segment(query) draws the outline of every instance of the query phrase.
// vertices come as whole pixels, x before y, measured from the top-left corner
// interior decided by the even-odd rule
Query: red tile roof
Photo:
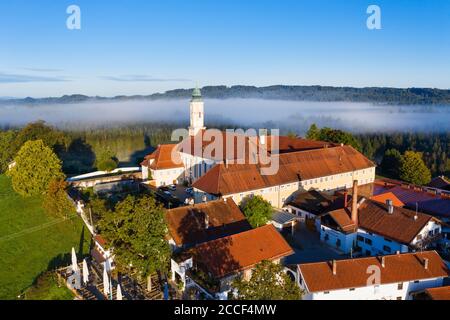
[[[350,146],[338,146],[340,147],[327,148],[296,152],[288,153],[277,155],[279,162],[279,169],[275,175],[261,175],[261,169],[263,166],[256,164],[218,164],[195,182],[193,187],[213,195],[225,195],[254,190],[322,177],[358,170],[367,169],[375,166],[372,162]]]
[[[181,168],[184,166],[182,162],[178,152],[174,152],[174,148],[178,146],[174,144],[164,144],[158,146],[156,150],[151,154],[145,157],[144,161],[140,164],[150,168],[154,170],[160,170],[176,168]]]
[[[100,235],[95,235],[94,238],[95,242],[96,242],[104,249],[106,249],[106,247],[105,247],[107,243],[107,241]]]
[[[362,229],[398,242],[404,244],[410,244],[421,231],[424,227],[433,217],[429,215],[418,212],[415,219],[416,212],[405,208],[395,207],[392,214],[388,214],[388,208],[386,204],[367,199],[358,206],[358,227]],[[347,208],[330,212],[321,219],[323,223],[333,228],[334,226],[329,224],[327,217],[331,216],[341,230],[347,232],[351,232],[350,218],[351,214],[350,210]],[[344,228],[349,228],[346,230],[342,230]],[[345,215],[347,216],[348,220],[346,220]]]
[[[343,206],[343,202],[337,196],[333,195],[329,195],[325,193],[314,190],[309,190],[311,191],[301,193],[294,195],[293,199],[288,202],[288,206],[289,205],[316,215],[320,215],[331,210],[336,209]],[[338,202],[342,202],[341,206],[338,206]]]
[[[424,227],[432,218],[431,216],[421,213],[417,213],[417,218],[415,218],[416,214],[414,211],[402,208],[396,207],[395,206],[392,214],[388,214],[388,205],[369,200],[366,200],[359,206],[358,213],[359,226],[366,231],[372,232],[403,244],[407,244],[411,243]]]
[[[429,296],[430,299],[435,300],[450,300],[450,286],[446,286],[444,287],[432,288],[426,289],[425,293]]]
[[[193,257],[194,265],[209,273],[217,279],[252,268],[258,263],[264,260],[275,260],[293,254],[293,250],[275,228],[271,225],[267,225],[262,227],[204,243],[197,246],[190,250],[190,253]]]
[[[351,213],[349,209],[347,208],[342,208],[329,212],[328,214],[334,221],[339,227],[340,230],[345,233],[351,233],[356,232],[357,228],[357,227],[356,223],[351,220]]]
[[[213,152],[216,136],[212,137],[211,136],[205,137],[205,131],[213,135],[214,131],[208,131],[202,130],[194,137],[188,137],[179,144],[178,149],[183,152],[203,158],[209,158],[217,161],[243,159],[248,159],[250,152],[267,152],[272,153],[272,148],[275,149],[273,153],[285,153],[318,149],[337,146],[337,144],[328,142],[311,140],[299,138],[293,138],[285,136],[266,136],[264,145],[258,136],[249,136],[236,132],[216,131],[217,135],[222,139],[222,148]],[[211,157],[204,153],[208,150],[212,152]],[[227,154],[227,147],[234,152],[231,154]],[[278,139],[278,145],[274,143]]]
[[[381,257],[372,257],[351,259],[336,261],[336,274],[333,276],[332,266],[332,262],[325,262],[302,264],[298,265],[299,271],[306,285],[309,292],[319,292],[362,287],[367,286],[368,276],[367,271],[369,267],[374,266],[378,267],[381,271],[380,284],[396,283],[427,279],[446,277],[450,275],[450,273],[445,263],[435,251],[430,251],[426,252],[401,254],[384,256],[385,262],[385,267],[382,266]],[[428,269],[424,267],[424,259],[428,259]]]
[[[173,209],[167,210],[165,216],[168,226],[170,235],[178,246],[187,245],[194,245],[247,230],[251,228],[245,217],[238,207],[232,199],[222,200],[212,201],[205,203],[197,204],[193,206],[186,206]],[[208,221],[208,227],[206,227],[206,221]]]

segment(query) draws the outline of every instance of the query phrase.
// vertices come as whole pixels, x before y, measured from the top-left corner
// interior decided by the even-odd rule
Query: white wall
[[[173,168],[175,169],[158,170],[154,170],[150,169],[152,177],[153,181],[154,180],[157,187],[166,185],[170,185],[174,183],[176,180],[179,184],[183,179],[183,175],[184,169],[182,168]]]
[[[358,233],[357,241],[358,246],[362,248],[362,252],[365,256],[367,251],[370,251],[370,255],[380,255],[393,254],[399,251],[402,253],[406,253],[410,251],[408,246],[389,239],[387,239],[381,236],[376,234],[372,234],[362,229],[358,229]],[[358,240],[359,236],[364,238],[364,241]],[[391,250],[387,250],[388,247]],[[370,240],[369,242],[366,240]]]
[[[353,246],[355,242],[356,237],[356,233],[346,234],[336,231],[326,226],[322,225],[320,229],[320,240],[330,246],[336,249],[345,253],[350,253]],[[340,239],[340,244],[338,247],[337,242]],[[328,241],[326,239],[328,235]]]
[[[406,253],[411,251],[410,246],[386,238],[377,234],[370,233],[360,228],[359,228],[356,235],[351,236],[352,242],[356,240],[356,244],[362,249],[361,252],[364,255],[380,255],[393,254],[398,251],[401,253]],[[321,240],[331,246],[336,248],[336,240],[341,239],[342,246],[340,250],[346,253],[350,253],[350,249],[352,248],[352,244],[350,243],[349,236],[325,226],[321,226]],[[439,230],[441,233],[441,225],[433,221],[430,221],[422,230],[420,233],[424,239],[428,236],[428,232],[432,230]],[[325,236],[327,233],[329,237],[329,241],[325,241]],[[414,245],[418,242],[416,238],[410,245]]]
[[[402,300],[412,300],[410,294],[417,291],[421,291],[430,288],[439,287],[443,285],[443,278],[436,278],[421,280],[417,283],[413,281],[407,282],[403,282],[403,287],[399,290],[399,283],[385,284],[377,286],[369,286],[351,289],[333,290],[326,293],[324,292],[306,293],[303,298],[305,300],[396,300],[400,298]],[[305,290],[304,284],[299,286]]]
[[[422,240],[427,238],[428,236],[429,238],[429,233],[431,230],[434,236],[436,230],[439,234],[440,233],[442,232],[442,228],[440,224],[439,224],[433,220],[432,220],[428,222],[419,234],[420,235]],[[420,241],[417,237],[410,243],[413,245],[417,245],[421,240]]]
[[[374,181],[375,175],[375,167],[372,168],[325,177],[303,181],[300,182],[296,181],[277,186],[275,186],[254,190],[249,190],[241,193],[229,194],[223,197],[231,197],[238,204],[244,199],[249,196],[256,195],[260,195],[266,200],[270,202],[273,207],[278,208],[284,207],[287,202],[289,202],[290,198],[299,192],[305,192],[311,190],[315,190],[325,192],[332,194],[337,190],[341,190],[352,186],[354,179],[358,180],[360,185],[368,184]],[[198,158],[196,161],[200,161]]]

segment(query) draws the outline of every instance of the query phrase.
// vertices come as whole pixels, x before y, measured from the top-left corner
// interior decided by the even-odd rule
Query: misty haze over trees
[[[313,122],[323,131],[316,139],[342,140],[347,144],[351,144],[377,163],[382,164],[384,159],[397,152],[402,155],[408,151],[419,151],[432,176],[450,174],[450,161],[448,157],[450,146],[450,90],[427,89],[365,88],[341,88],[314,86],[273,86],[261,88],[246,86],[211,86],[202,88],[202,94],[206,99],[206,125],[211,128],[279,128],[282,134],[305,135]],[[116,165],[137,165],[142,158],[161,143],[170,143],[171,133],[175,128],[187,128],[189,111],[187,104],[192,89],[177,89],[165,93],[145,96],[120,96],[112,98],[90,97],[79,95],[64,96],[59,98],[0,100],[0,138],[0,148],[5,151],[0,157],[0,166],[3,172],[11,159],[10,155],[16,152],[22,143],[23,136],[28,137],[30,132],[20,129],[28,123],[43,120],[49,125],[55,127],[53,132],[39,126],[40,132],[62,160],[64,172],[69,175],[81,173],[100,168],[112,168]],[[398,173],[384,171],[382,165],[379,169],[382,174],[398,179]]]

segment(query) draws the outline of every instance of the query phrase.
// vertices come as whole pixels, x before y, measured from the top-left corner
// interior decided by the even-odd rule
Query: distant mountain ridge
[[[416,105],[450,105],[450,90],[427,88],[412,88],[402,89],[398,88],[376,87],[357,88],[351,87],[311,86],[298,86],[278,85],[261,87],[237,85],[232,87],[224,86],[206,86],[202,88],[202,95],[206,98],[213,99],[250,98],[259,99],[304,101],[333,102],[337,101],[348,102],[364,102],[385,104]],[[142,95],[107,97],[101,97],[97,96],[93,97],[77,94],[59,97],[12,99],[0,100],[0,105],[11,104],[25,104],[29,105],[50,104],[65,104],[87,102],[105,102],[143,100],[174,99],[188,99],[191,95],[193,89],[177,89],[167,91],[164,93],[157,93],[149,95]]]

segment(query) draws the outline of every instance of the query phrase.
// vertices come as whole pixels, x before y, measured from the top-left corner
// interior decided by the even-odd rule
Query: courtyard
[[[309,230],[303,223],[299,223],[293,236],[286,236],[295,253],[286,259],[286,264],[290,265],[291,264],[308,263],[332,260],[344,259],[349,257],[349,255],[344,254],[326,245],[320,241],[320,237],[318,232]]]

